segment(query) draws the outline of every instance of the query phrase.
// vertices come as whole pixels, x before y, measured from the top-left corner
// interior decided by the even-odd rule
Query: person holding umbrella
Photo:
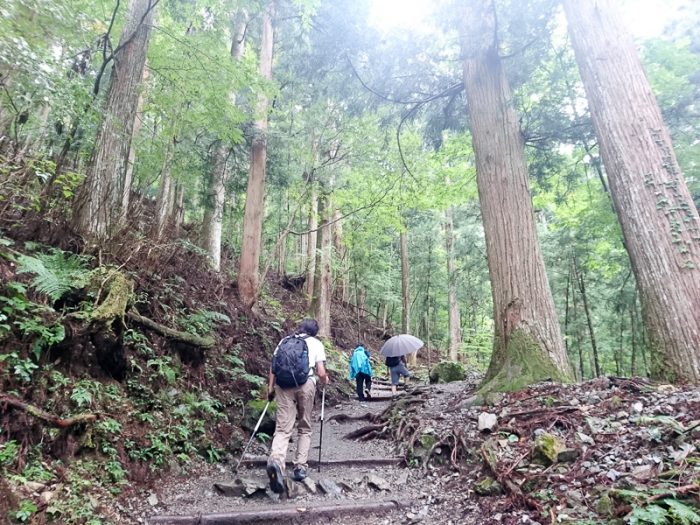
[[[386,357],[385,363],[389,368],[391,379],[391,385],[392,395],[397,394],[397,386],[401,376],[408,379],[411,375],[406,366],[405,355],[416,351],[422,347],[424,342],[414,336],[407,334],[401,334],[392,337],[385,342],[380,352],[380,354]]]

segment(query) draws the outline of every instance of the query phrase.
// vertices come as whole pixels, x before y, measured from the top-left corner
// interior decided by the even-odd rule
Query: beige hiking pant
[[[288,445],[295,423],[298,418],[298,433],[296,453],[294,465],[306,467],[311,441],[311,419],[315,394],[315,381],[311,378],[301,386],[289,389],[283,389],[276,385],[275,392],[277,404],[276,427],[267,464],[273,462],[277,463],[284,473]]]

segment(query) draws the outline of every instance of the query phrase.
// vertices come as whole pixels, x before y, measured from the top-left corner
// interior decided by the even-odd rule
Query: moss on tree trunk
[[[517,329],[510,335],[504,355],[504,359],[493,376],[487,379],[479,388],[479,394],[483,395],[493,392],[503,392],[516,391],[536,382],[549,379],[561,382],[569,382],[573,380],[569,373],[560,371],[545,353],[540,343],[522,329]]]

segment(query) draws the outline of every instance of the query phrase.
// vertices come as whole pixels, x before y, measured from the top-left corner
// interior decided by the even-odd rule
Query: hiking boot
[[[278,494],[283,493],[285,489],[283,481],[283,477],[281,469],[276,463],[270,463],[267,467],[267,472],[270,483],[270,487],[272,491]]]
[[[292,479],[296,481],[303,481],[306,477],[306,469],[302,466],[294,467]]]

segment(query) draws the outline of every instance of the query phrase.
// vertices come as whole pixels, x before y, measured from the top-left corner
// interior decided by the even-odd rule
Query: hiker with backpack
[[[385,364],[389,368],[391,380],[391,387],[392,395],[396,395],[399,382],[401,375],[407,380],[411,375],[406,366],[406,361],[405,356],[386,357]]]
[[[319,329],[317,321],[313,319],[305,319],[299,326],[295,333],[282,339],[274,351],[268,381],[268,400],[277,399],[276,427],[267,464],[267,472],[273,492],[281,493],[285,490],[284,479],[286,455],[295,420],[298,421],[298,437],[292,477],[295,481],[302,481],[306,476],[307,462],[311,439],[311,416],[313,408],[317,381],[324,385],[328,385],[329,381],[325,366],[326,357],[323,343],[315,337]]]
[[[359,401],[365,401],[366,397],[370,397],[372,375],[373,375],[370,359],[370,352],[366,350],[362,344],[358,342],[357,346],[354,351],[350,359],[350,369],[349,380],[355,379],[356,383],[356,390]]]

